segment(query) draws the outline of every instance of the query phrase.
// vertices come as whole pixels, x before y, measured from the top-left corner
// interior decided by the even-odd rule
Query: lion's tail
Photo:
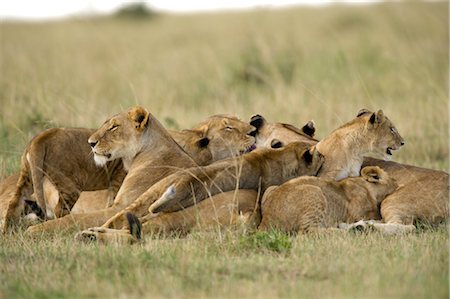
[[[137,217],[133,214],[131,213],[127,213],[126,216],[128,223],[130,234],[138,240],[141,240],[142,238],[142,227],[141,223]]]

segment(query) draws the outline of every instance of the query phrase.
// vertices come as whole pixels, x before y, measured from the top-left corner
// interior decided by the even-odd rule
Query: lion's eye
[[[108,131],[113,131],[119,127],[119,125],[118,124],[114,124],[113,126],[108,129]]]
[[[391,127],[390,130],[391,133],[394,134],[396,133],[396,129],[393,127]]]
[[[234,128],[230,126],[226,126],[225,129],[225,130],[230,131],[234,130],[232,129]]]

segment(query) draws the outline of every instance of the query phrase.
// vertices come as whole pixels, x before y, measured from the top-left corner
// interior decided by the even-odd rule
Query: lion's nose
[[[401,146],[402,146],[406,143],[404,141],[401,141]]]

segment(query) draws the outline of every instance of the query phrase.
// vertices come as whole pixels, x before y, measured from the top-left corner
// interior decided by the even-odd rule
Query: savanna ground
[[[270,121],[280,121],[300,125],[310,119],[315,119],[319,138],[355,115],[360,108],[383,109],[406,140],[406,146],[394,154],[394,160],[440,170],[448,170],[448,3],[409,3],[362,6],[339,6],[173,16],[163,15],[137,20],[111,18],[83,19],[42,23],[1,23],[0,131],[0,179],[18,170],[21,151],[32,136],[45,128],[57,126],[97,127],[108,117],[134,104],[144,105],[169,128],[188,128],[211,114],[230,113],[247,120],[254,113],[262,114]],[[449,266],[448,232],[446,228],[420,230],[408,236],[389,237],[378,234],[362,234],[290,237],[276,233],[256,234],[245,232],[219,231],[211,233],[200,232],[184,237],[163,238],[147,236],[145,244],[133,246],[99,246],[73,243],[73,235],[44,236],[37,239],[26,238],[21,233],[0,238],[0,298],[107,298],[112,297],[147,298],[237,298],[448,298]]]

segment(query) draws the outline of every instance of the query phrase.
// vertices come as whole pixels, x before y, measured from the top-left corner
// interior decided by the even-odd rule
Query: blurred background
[[[145,2],[109,1],[3,0],[0,4],[1,25],[0,76],[0,178],[18,170],[21,152],[32,136],[46,128],[58,126],[75,127],[98,127],[111,115],[136,104],[146,106],[167,128],[180,129],[189,128],[212,114],[223,113],[235,114],[245,120],[255,113],[264,115],[268,121],[285,122],[300,126],[312,118],[316,121],[317,137],[321,138],[343,123],[353,118],[361,108],[380,109],[394,122],[406,141],[406,146],[394,154],[394,160],[436,169],[448,169],[448,1],[388,1],[226,1],[151,1]]]

